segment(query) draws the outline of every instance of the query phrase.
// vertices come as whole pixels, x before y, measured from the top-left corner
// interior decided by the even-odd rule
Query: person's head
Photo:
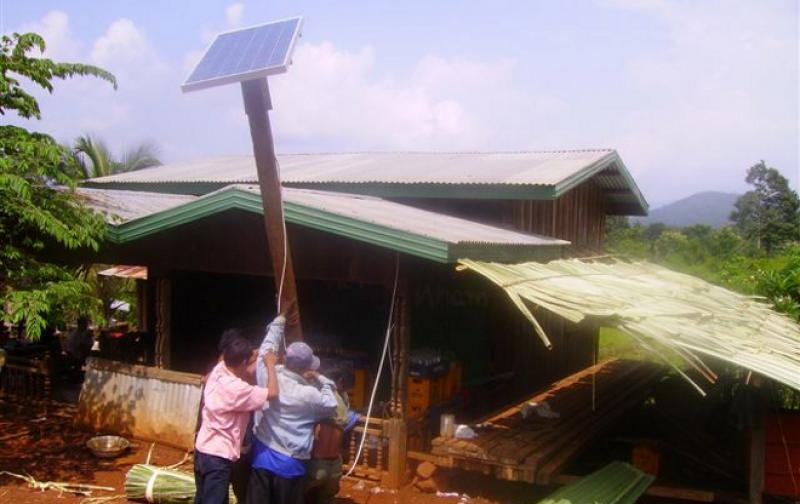
[[[257,356],[257,351],[249,340],[242,335],[237,329],[228,329],[223,334],[220,343],[220,349],[224,363],[233,373],[243,379],[250,379],[255,372],[255,367]]]
[[[355,378],[352,366],[342,363],[338,363],[329,366],[325,366],[321,370],[324,375],[335,383],[337,388],[340,392],[346,392],[351,390],[354,385]]]
[[[78,330],[83,331],[87,330],[89,325],[89,319],[85,316],[79,316],[76,323]]]
[[[318,357],[314,355],[313,351],[309,345],[303,342],[295,342],[286,347],[285,358],[285,366],[290,370],[296,373],[301,374],[307,371],[315,371],[319,368],[320,362]]]

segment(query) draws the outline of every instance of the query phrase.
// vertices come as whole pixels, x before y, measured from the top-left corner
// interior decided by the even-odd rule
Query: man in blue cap
[[[280,390],[278,398],[269,402],[270,406],[255,414],[252,468],[247,493],[247,502],[262,504],[302,504],[304,499],[304,485],[307,462],[311,456],[314,427],[319,420],[333,417],[337,411],[336,388],[334,382],[318,373],[319,359],[305,342],[294,342],[286,348],[284,364],[277,366],[276,373]],[[281,349],[286,320],[279,315],[270,325],[258,355]],[[267,387],[266,367],[259,364],[256,371],[258,386]]]

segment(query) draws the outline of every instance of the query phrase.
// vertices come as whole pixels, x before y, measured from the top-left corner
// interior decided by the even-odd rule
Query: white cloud
[[[400,70],[385,71],[375,63],[387,57],[369,46],[348,50],[329,42],[300,44],[288,73],[271,78],[274,126],[279,151],[426,150],[485,150],[617,147],[647,195],[663,201],[701,189],[740,190],[747,165],[762,158],[796,180],[798,140],[797,30],[786,11],[769,2],[674,2],[670,0],[597,0],[655,28],[648,47],[620,53],[620,68],[588,75],[581,86],[556,86],[565,79],[541,61],[531,61],[523,50],[510,57],[471,58],[428,54]],[[169,61],[130,18],[115,19],[96,40],[76,40],[66,14],[53,10],[31,26],[46,36],[48,52],[69,60],[93,62],[109,69],[119,77],[120,87],[115,93],[108,84],[92,78],[77,78],[57,83],[55,94],[39,93],[45,121],[35,126],[67,141],[87,131],[102,134],[115,149],[153,137],[163,148],[165,161],[219,154],[251,152],[250,138],[237,85],[182,95],[178,86],[202,53],[201,46]],[[227,22],[242,20],[232,5],[219,13],[215,32]],[[210,28],[201,42],[208,42]]]
[[[240,25],[242,20],[244,9],[244,5],[239,2],[226,6],[225,10],[225,14],[226,20],[229,26],[234,27]]]
[[[29,32],[37,33],[45,39],[46,43],[45,57],[57,60],[70,61],[75,59],[79,54],[81,47],[80,42],[74,38],[69,25],[69,18],[67,14],[61,11],[54,10],[46,13],[39,21],[31,23],[25,23],[13,31],[22,33]]]
[[[112,22],[104,34],[94,42],[90,58],[97,64],[106,66],[130,64],[143,61],[155,54],[145,36],[132,20],[125,18],[121,18]]]
[[[296,51],[293,65],[288,74],[271,80],[276,120],[282,136],[295,139],[299,144],[311,145],[335,141],[341,149],[467,149],[484,148],[526,140],[520,123],[531,123],[560,109],[562,104],[556,99],[524,93],[516,87],[513,77],[514,61],[506,60],[490,63],[461,59],[447,59],[431,55],[422,58],[408,75],[382,78],[375,74],[375,50],[367,46],[353,53],[339,49],[329,42],[318,44],[302,44]]]
[[[614,5],[651,16],[665,28],[668,39],[667,47],[630,61],[625,75],[630,104],[619,119],[618,142],[629,165],[638,166],[642,183],[663,191],[686,192],[686,180],[702,187],[741,190],[746,167],[763,158],[797,181],[798,121],[798,58],[797,27],[785,11],[773,2],[676,2],[663,0],[644,3],[615,0]]]

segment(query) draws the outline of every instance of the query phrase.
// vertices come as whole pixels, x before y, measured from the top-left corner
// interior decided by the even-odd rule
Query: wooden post
[[[155,354],[154,358],[156,367],[166,368],[170,367],[171,325],[172,295],[172,287],[170,278],[158,278],[156,281],[156,324],[155,331],[156,335],[155,348]]]
[[[409,367],[410,338],[408,284],[405,279],[401,279],[399,283],[395,309],[396,311],[394,337],[395,346],[393,354],[395,365],[395,374],[392,384],[392,413],[395,418],[404,419],[406,415],[407,390]]]
[[[140,280],[135,280],[137,299],[137,330],[141,332],[148,332],[150,329],[150,314],[148,309],[149,305],[148,292],[148,280]]]
[[[410,317],[409,290],[407,274],[403,274],[398,280],[398,291],[395,302],[395,329],[393,334],[395,346],[393,353],[395,364],[395,374],[392,381],[391,401],[393,418],[384,422],[384,433],[389,441],[387,473],[384,483],[388,488],[398,489],[405,483],[407,454],[407,434],[406,411],[407,389],[409,366],[410,334]]]
[[[760,377],[754,376],[748,391],[751,396],[752,423],[750,431],[749,462],[749,483],[748,487],[750,504],[762,504],[763,496],[765,480],[765,462],[766,446],[765,417],[767,409],[767,404],[761,384]]]
[[[405,482],[407,454],[406,444],[407,440],[407,428],[405,420],[396,418],[392,418],[383,423],[384,435],[389,439],[387,473],[383,482],[386,487],[393,489],[399,489]]]
[[[241,84],[245,110],[248,117],[261,195],[265,226],[274,274],[276,289],[279,288],[285,265],[285,275],[279,302],[282,311],[290,321],[294,320],[296,323],[287,325],[286,336],[288,341],[302,340],[302,330],[300,322],[296,285],[290,250],[285,230],[280,181],[269,119],[271,104],[268,86],[266,78],[242,81]]]

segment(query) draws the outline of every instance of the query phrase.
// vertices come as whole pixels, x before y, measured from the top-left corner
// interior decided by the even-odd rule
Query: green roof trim
[[[284,205],[286,222],[300,225],[442,263],[454,263],[459,259],[467,257],[479,260],[510,261],[532,260],[559,257],[562,246],[540,245],[456,244],[333,213],[317,208],[286,201]],[[116,243],[126,243],[228,210],[240,210],[259,214],[263,214],[261,198],[259,194],[231,187],[176,207],[119,224],[109,223],[109,239]]]
[[[604,170],[611,168],[616,168],[620,175],[625,179],[628,189],[633,197],[633,201],[630,205],[639,205],[639,211],[629,215],[647,215],[649,205],[642,194],[632,176],[615,150],[596,162],[568,178],[560,182],[554,186],[554,198],[561,197],[566,193],[587,181]],[[633,207],[628,211],[634,211]],[[612,215],[616,213],[608,212]]]

